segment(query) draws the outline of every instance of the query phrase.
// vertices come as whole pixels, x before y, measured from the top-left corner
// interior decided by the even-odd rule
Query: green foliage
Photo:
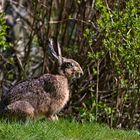
[[[132,1],[130,1],[126,3],[126,8],[122,11],[118,11],[117,6],[115,10],[111,11],[109,11],[105,6],[99,7],[101,8],[103,7],[102,13],[102,17],[100,17],[97,21],[97,22],[100,27],[100,33],[101,31],[104,37],[103,42],[104,47],[109,51],[110,55],[115,67],[118,68],[117,71],[123,73],[122,66],[128,70],[129,70],[130,73],[132,73],[138,68],[138,64],[140,63],[140,37],[140,23],[139,25],[140,16],[138,12],[138,7],[139,7],[136,2]]]
[[[9,48],[9,45],[6,41],[6,31],[8,27],[6,25],[5,21],[4,14],[0,13],[0,49],[3,50],[5,50],[8,46]]]
[[[130,0],[132,1],[130,1],[126,3],[126,7],[124,10],[120,11],[118,10],[118,6],[115,7],[114,10],[109,9],[100,2],[102,1],[98,1],[96,5],[97,9],[101,9],[101,16],[97,21],[98,24],[100,28],[99,30],[102,34],[104,38],[102,41],[103,41],[103,45],[104,47],[108,52],[110,56],[112,62],[111,62],[118,77],[119,76],[126,75],[126,73],[129,73],[129,77],[126,77],[122,83],[127,82],[128,79],[132,78],[132,79],[136,78],[138,73],[137,72],[140,62],[140,23],[139,25],[140,18],[139,11],[138,13],[139,5],[137,1]],[[134,86],[133,83],[132,86]]]

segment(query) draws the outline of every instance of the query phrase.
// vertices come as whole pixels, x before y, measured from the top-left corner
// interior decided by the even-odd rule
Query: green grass
[[[95,123],[90,123],[80,124],[63,120],[55,122],[42,121],[26,123],[27,124],[13,122],[11,123],[7,123],[3,121],[0,122],[0,140],[140,140],[140,136],[138,131],[128,131],[112,129],[108,128],[107,126]]]

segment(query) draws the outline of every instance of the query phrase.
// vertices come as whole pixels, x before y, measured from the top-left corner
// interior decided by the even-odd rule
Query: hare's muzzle
[[[83,74],[84,74],[82,69],[79,70],[81,71],[76,72],[75,75],[76,78],[81,78],[79,77],[83,76]]]

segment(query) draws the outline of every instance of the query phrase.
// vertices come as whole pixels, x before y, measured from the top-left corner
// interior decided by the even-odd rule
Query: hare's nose
[[[78,74],[78,78],[79,77],[83,76],[83,72],[79,72]]]
[[[76,72],[76,77],[79,78],[82,76],[83,76],[83,72],[78,72],[77,74]]]
[[[80,72],[80,77],[84,75],[83,71],[81,74]]]
[[[80,75],[81,76],[85,75],[84,74],[83,70],[81,68]]]

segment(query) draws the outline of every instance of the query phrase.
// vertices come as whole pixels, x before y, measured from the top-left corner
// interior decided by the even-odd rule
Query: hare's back
[[[46,91],[46,87],[47,85],[45,84],[51,85],[53,88],[53,82],[52,84],[51,80],[53,76],[49,74],[44,75],[39,77],[32,78],[22,81],[18,83],[9,91],[8,96],[7,96],[10,102],[16,101],[18,100],[22,100],[26,99],[27,100],[32,100],[30,99],[34,100],[35,98],[39,98],[39,96],[44,97],[42,96],[46,96],[48,97],[51,91],[51,88],[48,88]]]
[[[22,81],[18,83],[9,91],[8,96],[9,100],[13,101],[15,100],[26,99],[24,98],[28,99],[32,98],[32,101],[35,98],[39,98],[39,95],[41,99],[44,96],[53,96],[58,90],[59,89],[65,89],[64,87],[68,88],[67,79],[64,77],[59,75],[45,74],[43,75],[39,77],[32,78]]]

